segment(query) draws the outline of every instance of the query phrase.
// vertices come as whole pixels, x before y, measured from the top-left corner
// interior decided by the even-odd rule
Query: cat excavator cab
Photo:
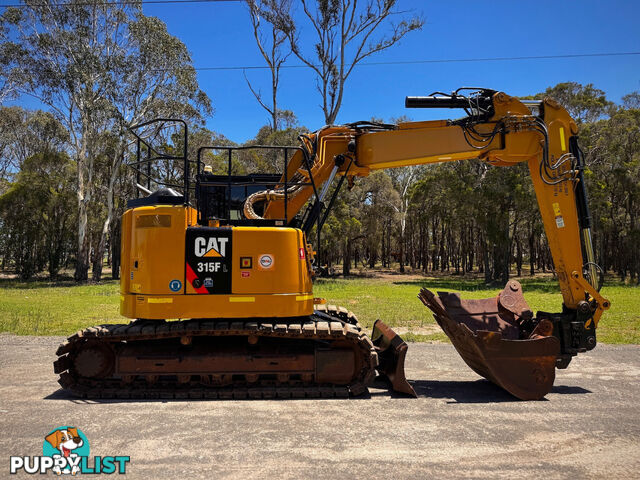
[[[273,398],[350,396],[364,393],[377,375],[388,379],[393,390],[416,396],[403,371],[408,344],[379,319],[368,336],[353,313],[312,296],[315,251],[309,242],[313,229],[319,235],[341,187],[378,169],[475,159],[503,168],[523,162],[528,165],[564,302],[561,313],[533,312],[525,301],[520,284],[512,279],[496,297],[482,300],[465,300],[455,293],[420,291],[419,296],[470,368],[520,399],[540,399],[552,389],[556,368],[566,368],[574,355],[596,347],[596,325],[610,303],[600,295],[599,267],[595,263],[591,238],[591,224],[583,175],[584,159],[577,142],[577,126],[563,107],[553,100],[525,101],[489,89],[460,89],[452,93],[406,98],[408,108],[456,108],[467,114],[459,119],[388,124],[367,122],[328,126],[301,136],[298,146],[212,146],[199,148],[195,161],[187,158],[188,128],[181,120],[157,119],[131,128],[136,137],[136,160],[130,164],[136,173],[136,184],[148,196],[130,200],[122,219],[120,310],[132,322],[119,325],[102,325],[78,331],[59,347],[54,365],[61,386],[82,397],[205,398]],[[167,125],[181,125],[181,150],[162,151],[149,140]],[[279,172],[246,174],[238,168],[240,157],[248,164],[282,166]]]

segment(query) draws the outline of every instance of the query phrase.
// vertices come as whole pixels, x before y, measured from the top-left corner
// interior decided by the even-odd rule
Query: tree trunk
[[[535,246],[535,238],[533,232],[533,228],[530,226],[528,244],[529,242],[529,252],[530,274],[531,276],[535,275],[535,261],[536,257]]]
[[[92,163],[88,157],[88,133],[86,123],[83,126],[83,134],[78,148],[77,165],[77,175],[78,183],[77,187],[78,209],[78,248],[74,278],[77,282],[84,282],[88,280],[88,274],[90,263],[90,241],[88,229],[88,208],[91,197],[90,193],[92,185]]]
[[[377,250],[376,245],[370,245],[369,256],[369,266],[372,270],[375,266],[377,259]]]
[[[121,155],[120,154],[120,150],[118,150],[114,157],[112,164],[112,168],[107,193],[107,216],[104,222],[95,254],[93,273],[93,280],[97,282],[101,281],[103,260],[107,244],[107,239],[114,213],[114,190],[118,175]]]
[[[493,280],[493,273],[491,269],[491,264],[489,256],[488,245],[485,239],[482,242],[482,255],[483,259],[484,279],[485,283],[490,284]]]
[[[120,254],[121,230],[120,226],[117,221],[113,226],[112,231],[110,237],[111,248],[112,252],[111,256],[112,264],[111,262],[112,271],[111,275],[112,279],[116,280],[120,278],[120,267],[121,259]]]
[[[400,272],[403,273],[405,272],[404,259],[404,233],[401,231],[399,243],[399,254]]]
[[[522,248],[519,236],[515,239],[516,245],[516,259],[517,275],[519,278],[522,274],[522,267],[523,259]]]
[[[78,221],[78,249],[76,261],[76,266],[74,275],[74,279],[79,282],[83,282],[88,280],[89,263],[90,245],[89,236],[87,233],[87,226],[88,222],[87,213],[87,206],[84,200],[79,200]]]
[[[346,276],[350,275],[351,259],[351,241],[348,237],[344,242],[343,255],[343,276]]]
[[[445,249],[445,232],[444,221],[441,225],[439,243],[439,255],[440,271],[443,272],[445,271],[445,258],[446,254]]]
[[[471,222],[468,231],[469,240],[468,265],[466,272],[472,272],[474,267],[475,255],[475,244],[476,244],[473,232],[473,222]]]

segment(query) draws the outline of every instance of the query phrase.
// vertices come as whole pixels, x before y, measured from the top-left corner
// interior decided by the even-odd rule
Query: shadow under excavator
[[[498,386],[485,379],[479,379],[474,381],[436,380],[408,380],[419,398],[434,398],[451,399],[448,403],[493,403],[518,402],[522,401]],[[587,394],[592,392],[583,388],[574,386],[554,386],[550,393],[561,394]],[[405,394],[390,391],[378,391],[371,394],[372,398],[387,396],[394,398],[409,398]],[[388,384],[382,379],[377,379],[373,387],[384,389],[389,388]],[[542,401],[549,401],[543,397]]]
[[[433,398],[452,399],[446,403],[492,403],[517,402],[521,401],[496,385],[483,379],[472,381],[413,380],[409,382],[415,390],[419,398]],[[76,404],[107,404],[130,403],[163,403],[193,401],[221,401],[234,399],[192,399],[188,398],[129,399],[122,398],[106,399],[81,399],[62,389],[58,389],[43,399],[48,400],[69,401]],[[374,390],[350,399],[352,400],[363,400],[387,397],[401,399],[411,399],[407,395],[392,391],[389,384],[381,378],[377,378],[372,386]],[[592,392],[581,387],[560,385],[552,388],[551,393],[572,395],[579,394],[587,394]],[[341,398],[309,398],[305,399],[289,398],[274,398],[268,400],[341,400]],[[241,399],[250,401],[255,399]],[[548,401],[545,397],[542,401]]]
[[[75,404],[109,404],[132,403],[162,403],[185,402],[238,401],[259,401],[263,400],[274,401],[283,401],[300,400],[304,401],[317,400],[329,401],[334,400],[355,400],[368,399],[372,398],[372,394],[368,391],[356,397],[288,397],[258,398],[251,398],[247,397],[241,398],[226,397],[222,398],[190,398],[186,396],[183,398],[81,398],[74,395],[70,392],[63,389],[59,389],[43,398],[44,400],[61,401],[68,401]]]

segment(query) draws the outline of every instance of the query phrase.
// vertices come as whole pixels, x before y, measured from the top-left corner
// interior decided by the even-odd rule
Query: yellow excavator
[[[466,112],[460,119],[385,124],[366,121],[324,128],[300,137],[300,145],[291,147],[202,147],[194,160],[187,159],[187,124],[177,119],[158,119],[132,127],[137,143],[137,159],[129,165],[136,171],[136,183],[147,196],[130,200],[122,218],[120,312],[132,323],[91,327],[72,335],[58,349],[54,369],[61,386],[79,396],[105,398],[290,398],[362,395],[377,376],[387,379],[394,390],[416,396],[403,370],[408,345],[379,319],[368,336],[354,314],[312,296],[315,252],[308,240],[314,227],[319,234],[341,186],[378,169],[475,159],[501,167],[527,162],[563,298],[562,313],[533,312],[525,302],[519,282],[511,280],[496,297],[480,300],[462,300],[458,294],[423,290],[418,294],[467,364],[476,372],[521,399],[541,399],[552,389],[556,368],[566,368],[574,355],[595,348],[597,323],[610,302],[600,295],[601,271],[595,262],[591,238],[591,222],[583,176],[584,158],[577,142],[578,128],[565,109],[552,99],[526,101],[489,89],[463,89],[447,94],[405,98],[408,108],[455,108]],[[283,163],[279,174],[234,174],[235,159],[259,148],[267,157]],[[183,153],[161,151],[152,144],[148,131],[170,125],[181,125]],[[181,165],[182,184],[153,176],[171,162]],[[210,158],[225,162],[227,174],[214,174]]]

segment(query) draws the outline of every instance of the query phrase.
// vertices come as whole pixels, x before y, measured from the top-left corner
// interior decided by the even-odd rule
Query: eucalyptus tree
[[[363,261],[367,263],[370,268],[374,268],[379,258],[387,261],[390,253],[383,249],[386,240],[390,239],[392,231],[398,220],[398,207],[401,202],[400,196],[394,188],[392,181],[387,172],[379,170],[373,172],[368,176],[357,181],[352,191],[351,201],[358,207],[358,217],[362,225],[364,249],[363,256]]]
[[[585,148],[587,152],[588,169],[585,174],[588,183],[595,228],[595,238],[599,253],[599,261],[604,270],[613,269],[623,281],[629,276],[632,281],[640,284],[640,255],[638,246],[640,242],[640,109],[620,109],[608,119],[593,124],[585,133]]]
[[[635,91],[628,94],[622,96],[623,106],[628,109],[640,109],[640,91]]]
[[[35,111],[27,110],[17,106],[0,106],[0,179],[12,180],[22,167],[25,160],[31,156],[43,152],[53,152],[62,150],[68,140],[68,134],[62,124],[50,113],[39,110]]]
[[[114,217],[114,194],[128,142],[128,127],[149,119],[159,117],[177,117],[197,126],[201,122],[203,113],[212,113],[211,103],[207,95],[200,90],[189,53],[185,45],[177,38],[169,34],[164,23],[159,19],[145,16],[139,12],[127,22],[127,37],[119,44],[120,50],[115,58],[118,66],[107,71],[107,81],[112,87],[107,92],[112,118],[109,133],[111,138],[110,161],[107,173],[108,182],[106,190],[106,216],[103,223],[93,267],[93,280],[100,280],[102,260],[110,227]]]
[[[268,21],[272,14],[273,10],[277,11],[288,10],[291,4],[291,0],[246,0],[254,37],[256,44],[270,71],[271,81],[271,100],[264,99],[259,90],[254,89],[245,73],[245,78],[250,90],[258,102],[268,113],[271,118],[271,131],[278,131],[282,120],[286,121],[287,116],[293,112],[278,109],[278,91],[280,83],[280,71],[282,66],[291,53],[291,50],[286,48],[287,37],[275,24]]]
[[[73,240],[70,228],[74,219],[73,199],[74,164],[65,153],[49,150],[34,154],[25,159],[9,188],[0,197],[0,221],[2,225],[0,232],[0,243],[3,260],[12,259],[15,264],[15,270],[24,280],[47,267],[51,278],[55,278],[69,253]]]
[[[89,207],[96,194],[96,184],[104,172],[98,172],[96,161],[104,148],[105,137],[112,135],[121,140],[128,125],[159,114],[199,116],[201,111],[210,111],[209,98],[199,89],[189,53],[180,40],[168,34],[166,27],[159,19],[143,16],[140,5],[124,1],[76,0],[60,3],[49,0],[25,0],[25,8],[7,8],[0,20],[3,52],[8,52],[1,78],[18,82],[21,94],[33,96],[46,106],[66,128],[70,134],[69,151],[77,166],[76,192],[78,209],[77,239],[78,243],[75,277],[79,281],[88,279],[90,250]],[[110,140],[112,156],[106,190],[107,212],[95,255],[100,260],[105,247],[104,239],[113,215],[113,190],[124,150],[124,141]],[[96,280],[101,273],[98,268]]]
[[[577,82],[564,82],[548,88],[542,93],[537,94],[532,98],[539,98],[550,97],[557,101],[564,106],[572,117],[579,123],[586,123],[593,122],[610,114],[615,110],[613,102],[609,101],[606,97],[605,92],[595,87],[591,84],[583,85]]]
[[[0,103],[1,103],[8,99],[13,98],[17,95],[16,88],[16,77],[19,72],[12,70],[11,66],[12,60],[12,44],[5,44],[4,39],[6,39],[9,32],[8,28],[4,23],[0,22],[0,40],[3,40],[0,44],[0,72],[4,72],[0,77]]]
[[[298,19],[292,9],[275,0],[263,0],[263,10],[268,12],[267,19],[286,35],[294,55],[315,73],[317,80],[317,87],[322,99],[322,108],[326,125],[334,123],[343,102],[345,91],[345,83],[356,65],[365,59],[395,45],[408,33],[422,28],[424,21],[419,15],[407,15],[396,9],[398,0],[367,0],[360,3],[356,0],[300,0],[302,12]],[[315,42],[305,49],[299,35],[304,26],[308,27],[315,38]]]

